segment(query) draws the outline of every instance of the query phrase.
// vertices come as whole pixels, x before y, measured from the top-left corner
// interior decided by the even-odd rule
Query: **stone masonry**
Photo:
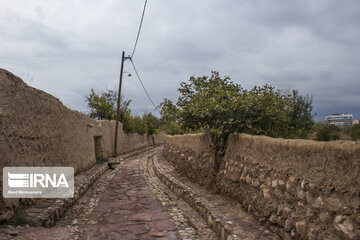
[[[213,154],[209,147],[184,145],[187,136],[168,137],[168,143],[164,150],[164,155],[176,168],[179,172],[191,180],[237,200],[261,222],[283,239],[360,239],[360,190],[359,186],[360,178],[360,142],[345,142],[325,143],[302,140],[287,140],[241,134],[230,138],[226,152],[221,164],[219,172],[215,172],[213,168]],[[198,140],[204,139],[203,135],[199,135]],[[194,136],[190,136],[189,141],[193,140]],[[176,140],[183,138],[180,142]]]

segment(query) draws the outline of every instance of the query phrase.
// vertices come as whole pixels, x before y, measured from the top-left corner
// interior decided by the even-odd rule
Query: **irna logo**
[[[12,188],[34,188],[41,187],[45,188],[52,187],[56,188],[63,187],[69,187],[69,185],[64,174],[60,174],[58,177],[57,174],[52,174],[52,176],[49,174],[13,174],[9,172],[8,173],[8,186]]]
[[[74,168],[70,167],[3,167],[3,197],[6,198],[72,198],[74,195]]]

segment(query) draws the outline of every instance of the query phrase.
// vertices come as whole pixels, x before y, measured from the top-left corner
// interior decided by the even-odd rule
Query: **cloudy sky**
[[[155,103],[159,104],[164,98],[176,99],[179,82],[188,80],[191,75],[209,75],[211,70],[219,71],[223,75],[230,76],[234,82],[239,83],[245,88],[268,83],[282,89],[299,89],[301,94],[313,94],[315,111],[321,117],[333,113],[353,113],[356,118],[360,118],[360,1],[356,0],[339,1],[335,0],[195,0],[170,1],[166,0],[149,0],[138,47],[134,57],[134,61],[147,88]],[[85,97],[93,87],[97,91],[116,88],[118,83],[121,53],[124,49],[128,55],[132,51],[142,11],[144,0],[76,0],[72,1],[10,0],[0,0],[0,68],[4,68],[21,77],[28,84],[45,91],[59,98],[66,106],[83,112],[87,111]],[[130,72],[132,77],[124,77],[123,92],[127,98],[132,99],[131,109],[136,113],[149,112],[153,109],[134,74],[130,62],[125,62],[125,71]]]

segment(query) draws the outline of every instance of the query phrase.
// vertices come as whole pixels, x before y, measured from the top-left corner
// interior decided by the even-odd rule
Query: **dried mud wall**
[[[165,157],[175,165],[177,169],[192,180],[232,197],[241,202],[244,207],[283,239],[360,239],[360,142],[345,141],[327,142],[317,142],[305,140],[292,140],[276,139],[268,137],[241,134],[230,137],[225,155],[220,166],[219,172],[215,173],[213,167],[213,155],[208,145],[197,141],[206,141],[206,137],[199,134],[194,142],[194,136],[178,136],[165,139],[167,143],[164,152]],[[189,139],[187,145],[181,144]],[[197,146],[191,146],[191,141]]]
[[[94,128],[91,127],[97,123],[84,114],[67,108],[56,98],[40,90],[28,86],[19,78],[5,70],[0,70],[0,145],[1,167],[6,166],[72,166],[78,172],[87,169],[95,163],[94,144]]]
[[[165,134],[161,133],[154,135],[139,134],[137,133],[129,134],[125,134],[122,129],[122,125],[123,124],[119,123],[118,137],[117,148],[117,153],[119,154],[130,151],[146,147],[146,146],[163,144],[165,141]],[[113,155],[114,146],[115,130],[114,132],[116,122],[115,120],[111,121],[102,121],[96,121],[96,125],[94,127],[96,134],[95,138],[96,152],[96,157],[108,158]]]
[[[2,192],[2,168],[6,166],[73,166],[76,173],[88,169],[94,165],[97,157],[109,158],[113,153],[115,121],[96,121],[82,113],[68,109],[56,98],[40,90],[28,86],[19,78],[4,69],[0,69],[0,184]],[[117,149],[119,153],[159,143],[164,139],[163,133],[157,136],[151,136],[136,134],[127,135],[122,131],[122,127],[120,123],[118,133],[118,144]],[[0,199],[0,223],[4,215],[4,211],[11,211],[19,205],[19,199],[2,199],[2,193]]]

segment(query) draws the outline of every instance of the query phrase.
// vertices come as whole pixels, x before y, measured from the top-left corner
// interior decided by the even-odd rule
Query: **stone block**
[[[276,223],[277,221],[277,216],[274,214],[272,214],[269,219],[270,222],[272,223]]]
[[[290,217],[292,212],[292,210],[288,207],[284,207],[282,211],[282,217],[286,219]]]
[[[313,206],[313,207],[318,209],[323,208],[324,204],[324,203],[321,196],[319,196],[315,201],[312,206]]]
[[[246,178],[247,179],[245,179],[247,184],[251,184],[252,179],[250,175],[247,175]]]
[[[336,212],[340,210],[342,208],[342,204],[340,200],[338,199],[340,198],[334,197],[329,197],[324,200],[325,207],[328,211],[332,212]]]
[[[298,221],[300,222],[296,222],[295,225],[296,233],[302,237],[303,239],[306,236],[307,224],[305,221]]]
[[[344,234],[350,239],[354,239],[355,238],[357,234],[356,233],[353,225],[351,221],[348,216],[337,215],[334,220],[334,226],[337,230],[342,232]]]
[[[285,228],[284,226],[285,231],[290,232],[292,230],[293,226],[293,220],[289,218],[285,221]]]
[[[331,218],[330,214],[327,212],[323,212],[319,214],[319,220],[323,223],[328,224],[330,222]]]
[[[266,199],[270,199],[272,196],[270,188],[266,187],[263,187],[262,189],[264,198]]]

